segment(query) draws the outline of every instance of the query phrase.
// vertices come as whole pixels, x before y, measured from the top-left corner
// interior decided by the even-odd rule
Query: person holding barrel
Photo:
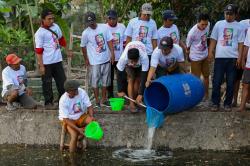
[[[185,66],[184,61],[185,61],[183,52],[182,48],[178,45],[173,43],[173,39],[170,37],[163,37],[160,41],[159,45],[153,52],[151,59],[151,63],[145,86],[147,87],[151,84],[151,80],[152,80],[155,74],[156,74],[156,78],[157,78],[164,75],[180,73],[185,72]]]

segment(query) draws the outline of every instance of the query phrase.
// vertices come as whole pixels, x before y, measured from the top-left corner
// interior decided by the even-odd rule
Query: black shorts
[[[242,79],[243,71],[245,70],[241,69],[237,69],[236,72],[236,79],[237,81]]]
[[[127,66],[126,69],[127,77],[133,80],[134,80],[138,77],[140,77],[141,71],[141,67],[136,68],[130,67]]]
[[[250,84],[250,70],[246,69],[245,69],[243,73],[243,76],[242,83],[246,84]]]

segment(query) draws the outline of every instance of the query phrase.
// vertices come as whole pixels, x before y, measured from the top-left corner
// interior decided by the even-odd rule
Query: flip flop
[[[130,105],[128,108],[130,112],[134,114],[135,113],[139,113],[141,111],[137,108],[133,109],[131,109]],[[132,110],[133,110],[133,111],[132,112]]]

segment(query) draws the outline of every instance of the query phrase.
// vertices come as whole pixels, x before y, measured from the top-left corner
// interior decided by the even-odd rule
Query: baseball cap
[[[74,90],[78,89],[80,85],[78,81],[74,80],[67,80],[66,82],[65,80],[64,87],[65,91]]]
[[[171,37],[163,37],[160,41],[158,48],[160,49],[164,49],[168,48],[172,49],[173,47],[173,41]]]
[[[237,6],[233,4],[229,4],[224,8],[224,12],[230,12],[234,14],[237,13]]]
[[[107,12],[107,16],[110,18],[114,18],[115,20],[118,16],[116,11],[111,9],[112,10],[108,10]]]
[[[139,57],[139,50],[136,48],[132,48],[128,50],[128,54],[126,55],[128,55],[128,59],[133,60],[137,60]]]
[[[5,59],[6,59],[6,63],[9,65],[13,64],[17,64],[20,63],[22,59],[17,56],[18,55],[12,54],[8,54],[10,55],[7,55]]]
[[[148,14],[152,15],[152,7],[150,3],[144,3],[141,8],[141,13],[144,14]]]
[[[165,20],[169,19],[174,20],[178,19],[175,14],[173,10],[165,10],[162,15],[162,18]]]
[[[91,24],[95,22],[96,20],[96,15],[92,12],[87,12],[85,15],[85,23],[87,24]]]

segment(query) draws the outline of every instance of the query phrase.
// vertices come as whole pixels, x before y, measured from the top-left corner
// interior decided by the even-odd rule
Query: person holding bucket
[[[147,80],[145,86],[148,87],[151,83],[152,78],[156,73],[156,78],[157,78],[164,75],[170,74],[174,74],[178,73],[185,72],[185,68],[184,61],[185,61],[183,52],[182,48],[178,45],[173,43],[173,39],[170,37],[163,37],[160,41],[159,45],[154,51],[151,58],[151,64],[147,78]]]
[[[61,97],[59,101],[59,120],[63,122],[62,123],[70,135],[70,141],[69,148],[70,152],[75,152],[77,147],[77,141],[83,138],[83,132],[85,128],[86,125],[95,120],[93,116],[93,107],[87,94],[86,91],[81,88],[79,88],[80,84],[75,80],[67,80],[64,85],[65,91],[66,91]]]
[[[145,45],[142,42],[138,41],[133,41],[129,43],[128,43],[118,62],[117,67],[118,71],[117,76],[118,92],[118,96],[122,97],[126,95],[124,89],[126,89],[122,83],[123,73],[124,69],[125,70],[127,74],[128,86],[128,96],[133,99],[136,99],[137,104],[142,103],[142,98],[144,91],[145,87],[145,83],[149,66],[149,58],[148,58]],[[130,111],[133,113],[138,111],[133,101],[130,101],[129,108],[130,106]]]

